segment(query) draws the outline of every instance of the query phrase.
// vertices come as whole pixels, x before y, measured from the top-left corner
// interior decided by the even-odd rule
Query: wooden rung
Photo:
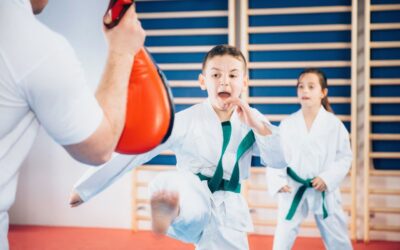
[[[297,97],[249,97],[247,101],[251,104],[298,104],[298,100]],[[351,99],[347,97],[330,97],[329,100],[332,103],[350,103]]]
[[[371,61],[370,62],[370,66],[375,67],[391,67],[400,66],[400,60],[373,60]]]
[[[136,216],[138,217],[136,217],[139,222],[139,220],[144,221],[151,221],[151,217],[150,216],[138,215]]]
[[[371,5],[370,8],[371,11],[387,11],[396,10],[400,10],[400,4],[373,4],[375,5]]]
[[[168,63],[164,64],[158,64],[161,70],[201,70],[202,65],[198,63]]]
[[[144,13],[138,13],[138,17],[140,20],[143,19],[160,19],[181,18],[185,18],[206,17],[213,17],[228,16],[228,11],[179,11],[175,12],[164,12]],[[183,22],[186,20],[182,20]]]
[[[373,30],[383,30],[400,29],[400,23],[374,23],[370,25],[370,29]]]
[[[175,104],[187,104],[189,105],[196,104],[200,103],[206,99],[205,97],[201,97],[199,98],[174,98],[174,100],[173,100]]]
[[[282,26],[268,26],[254,27],[250,27],[248,28],[248,32],[253,34],[256,33],[274,33],[295,32],[307,32],[328,31],[342,31],[351,30],[351,25],[343,24],[330,24],[326,25],[304,25]]]
[[[162,155],[167,155],[172,156],[170,155],[175,155],[173,151],[169,150],[164,150],[166,151],[163,151],[159,154]]]
[[[261,80],[250,80],[250,84],[248,85],[251,87],[255,86],[253,87],[276,86],[288,86],[295,87],[297,84],[297,79],[283,79],[279,80],[271,79],[263,79]],[[329,86],[351,86],[350,79],[329,79]]]
[[[279,122],[289,116],[287,115],[265,115],[268,120],[272,122]]]
[[[370,139],[375,140],[400,140],[400,134],[390,134],[384,133],[386,134],[370,134]]]
[[[388,42],[384,41],[386,42],[371,42],[370,44],[370,48],[400,48],[400,42]]]
[[[396,104],[400,103],[400,97],[371,97],[370,100],[371,103],[376,104]]]
[[[336,117],[338,117],[341,121],[346,122],[351,122],[351,116],[349,115],[336,115]]]
[[[351,11],[351,7],[349,6],[323,6],[319,7],[303,7],[281,8],[264,8],[250,9],[247,11],[248,15],[271,15],[292,14],[301,14],[322,13],[328,13],[347,12]]]
[[[253,217],[253,224],[256,226],[268,226],[275,227],[276,225],[276,221],[274,220],[266,220],[254,219]]]
[[[267,209],[277,209],[277,205],[275,204],[266,204],[254,203],[248,202],[248,206],[251,208]]]
[[[370,117],[370,121],[375,122],[400,122],[400,116],[383,115],[377,116],[375,115]]]
[[[341,187],[340,190],[342,193],[350,193],[351,192],[351,188],[349,187]]]
[[[146,34],[148,37],[153,36],[176,36],[197,35],[227,35],[228,33],[228,29],[226,28],[209,28],[207,29],[166,29],[150,30],[146,30]]]
[[[383,213],[393,213],[395,214],[400,213],[400,207],[371,207],[369,208],[370,212]]]
[[[185,81],[181,81],[175,80],[177,81],[169,81],[170,88],[171,87],[198,87],[200,86],[198,81],[189,81],[183,80]]]
[[[171,170],[175,168],[175,165],[142,165],[144,166],[137,167],[136,170],[145,171],[150,171],[148,172],[156,171],[160,171]]]
[[[381,195],[400,195],[400,190],[398,189],[391,189],[375,188],[370,188],[369,192],[370,194]]]
[[[373,85],[400,85],[400,78],[372,78],[374,79],[370,79],[370,84]]]
[[[400,152],[371,152],[370,154],[369,152],[370,158],[377,159],[375,158],[390,159],[400,159]]]
[[[251,87],[258,87],[277,86],[288,86],[295,87],[297,83],[297,79],[293,79],[277,80],[263,79],[261,80],[250,80],[249,85]]]
[[[341,43],[337,42],[339,43],[305,43],[297,44],[293,43],[283,44],[251,44],[247,47],[250,52],[253,51],[277,51],[298,50],[313,50],[334,49],[347,49],[351,48],[351,44],[349,43]]]
[[[383,225],[370,225],[370,230],[374,231],[378,231],[395,232],[400,232],[400,226]]]
[[[400,177],[400,170],[384,170],[370,169],[369,174],[372,176],[376,176],[393,177]]]
[[[286,62],[250,62],[249,65],[249,69],[267,69],[288,68],[302,68],[319,67],[323,67],[321,68],[327,67],[331,68],[332,67],[350,67],[352,62],[348,61],[308,61],[290,62],[284,61]]]
[[[207,52],[213,47],[211,46],[162,46],[158,47],[145,47],[152,53],[186,53],[203,52]]]

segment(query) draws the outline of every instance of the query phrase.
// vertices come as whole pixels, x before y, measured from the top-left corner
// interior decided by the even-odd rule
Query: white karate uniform
[[[288,221],[286,218],[297,190],[302,184],[295,181],[287,175],[286,170],[268,168],[267,173],[267,181],[270,194],[278,196],[278,221],[274,241],[274,250],[282,250],[291,249],[298,233],[299,226],[310,211],[313,213],[325,245],[327,249],[343,250],[352,249],[347,227],[347,219],[343,211],[339,186],[351,168],[352,155],[348,133],[342,122],[333,114],[321,107],[309,131],[308,132],[301,109],[281,122],[280,131],[285,157],[289,167],[293,169],[297,175],[304,179],[313,178],[318,176],[323,179],[327,187],[325,194],[325,205],[329,217],[323,219],[323,204],[322,193],[312,188],[307,188],[292,219]],[[278,193],[281,188],[286,185],[292,188],[291,193]]]
[[[222,127],[219,119],[208,100],[176,114],[173,131],[169,139],[163,144],[147,153],[135,156],[121,155],[115,155],[111,161],[97,169],[89,170],[78,182],[75,186],[75,190],[84,201],[88,200],[128,171],[145,163],[166,149],[174,151],[177,161],[177,170],[160,174],[150,185],[150,193],[160,190],[169,190],[177,191],[180,196],[180,213],[168,230],[168,235],[182,241],[196,244],[198,249],[248,249],[247,232],[254,230],[246,201],[240,194],[228,191],[217,191],[212,194],[209,189],[206,181],[201,181],[195,174],[200,173],[205,176],[212,177],[216,169],[220,156],[223,142]],[[273,134],[268,136],[255,135],[256,141],[250,149],[243,154],[239,161],[240,181],[248,178],[251,165],[251,155],[259,155],[265,165],[281,168],[286,166],[280,144],[280,139],[276,128],[271,125],[264,116],[254,109],[251,110],[273,130]],[[229,181],[236,159],[236,153],[240,142],[250,130],[248,126],[242,123],[234,111],[231,118],[232,134],[223,159],[223,178]]]
[[[68,145],[78,143],[83,141],[96,131],[103,118],[103,112],[87,84],[81,65],[67,40],[44,25],[36,19],[33,13],[31,4],[29,0],[8,0],[0,2],[0,123],[0,250],[5,250],[9,249],[7,237],[8,233],[8,211],[15,199],[19,169],[34,142],[40,126],[43,126],[47,133],[58,143],[62,145]]]

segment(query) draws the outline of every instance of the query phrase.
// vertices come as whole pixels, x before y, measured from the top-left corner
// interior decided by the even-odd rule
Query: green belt
[[[223,179],[223,171],[222,160],[230,140],[232,129],[230,121],[225,122],[221,123],[223,135],[223,142],[221,155],[215,172],[212,177],[208,177],[198,174],[201,180],[207,180],[208,186],[211,192],[213,193],[216,191],[223,190],[235,192],[240,192],[239,173],[239,160],[247,150],[251,148],[255,141],[255,137],[252,130],[249,131],[245,137],[240,143],[237,152],[236,157],[236,161],[232,173],[230,181]]]
[[[295,181],[299,183],[303,184],[297,191],[293,200],[290,208],[286,217],[286,220],[291,220],[293,217],[302,198],[307,188],[312,188],[312,183],[311,181],[315,178],[304,179],[300,177],[289,167],[287,167],[287,174]],[[328,214],[325,205],[325,191],[323,191],[322,193],[321,191],[322,197],[322,201],[323,217],[324,219],[328,217]]]
[[[241,189],[241,184],[236,185],[236,188],[232,188],[230,184],[229,186],[229,181],[224,179],[220,182],[220,184],[214,192],[217,191],[230,191],[236,193],[240,193]],[[199,173],[197,175],[202,181],[205,180],[208,182],[211,180],[211,177],[208,177],[203,175]]]

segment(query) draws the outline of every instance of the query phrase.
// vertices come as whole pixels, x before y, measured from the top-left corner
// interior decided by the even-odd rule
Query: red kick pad
[[[147,152],[165,141],[169,136],[172,130],[174,117],[174,111],[171,92],[168,85],[166,78],[153,61],[149,53],[143,47],[135,56],[130,78],[129,83],[126,119],[124,129],[116,148],[116,152],[124,154],[137,154]],[[127,0],[111,0],[106,15],[111,11],[112,17],[112,22],[104,25],[109,28],[111,28],[118,24],[123,15],[132,3]]]

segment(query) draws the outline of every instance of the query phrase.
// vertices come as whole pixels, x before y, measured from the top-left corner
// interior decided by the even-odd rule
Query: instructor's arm
[[[109,45],[108,56],[103,75],[96,93],[96,97],[104,113],[103,119],[98,128],[86,139],[80,143],[64,146],[70,155],[77,160],[86,164],[97,165],[101,164],[109,160],[114,150],[122,132],[124,125],[126,109],[128,83],[133,62],[134,56],[139,49],[143,46],[145,38],[145,33],[141,26],[134,8],[133,4],[126,13],[118,25],[112,29],[104,31]]]

